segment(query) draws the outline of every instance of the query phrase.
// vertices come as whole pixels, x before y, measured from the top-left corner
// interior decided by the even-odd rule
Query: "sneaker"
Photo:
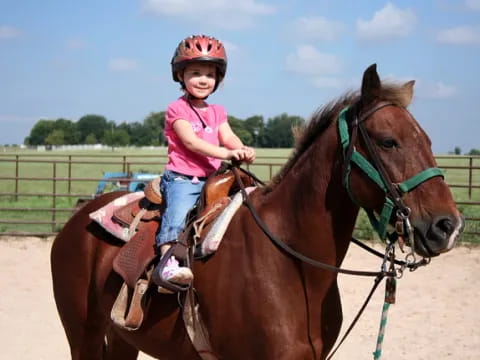
[[[187,267],[180,267],[177,259],[172,255],[168,260],[163,269],[161,276],[164,280],[175,283],[180,284],[189,284],[193,279],[193,274],[191,270]],[[160,286],[159,285],[158,292],[170,294],[173,293],[172,291]]]
[[[176,283],[183,284],[189,284],[193,279],[193,274],[190,269],[191,268],[185,267],[180,267],[177,259],[172,255],[164,267],[162,272],[162,276],[165,280]]]

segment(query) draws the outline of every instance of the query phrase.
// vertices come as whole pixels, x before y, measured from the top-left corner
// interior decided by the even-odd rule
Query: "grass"
[[[106,171],[122,171],[126,169],[135,172],[145,172],[162,173],[166,160],[166,148],[152,150],[130,149],[121,149],[97,151],[74,151],[69,152],[51,151],[40,153],[27,152],[20,150],[0,153],[0,193],[5,194],[0,196],[0,232],[54,232],[59,230],[61,226],[71,215],[70,209],[74,208],[78,198],[93,197],[98,182]],[[445,167],[445,177],[457,202],[480,202],[480,188],[469,189],[455,186],[468,186],[470,179],[473,185],[480,185],[480,157],[471,159],[467,157],[444,158],[440,156],[437,160],[440,167]],[[276,174],[291,153],[291,149],[257,149],[258,160],[249,169],[264,181]],[[358,218],[356,236],[371,239],[375,237],[365,215],[361,214]],[[2,178],[15,176],[17,170],[19,177],[30,178],[18,182],[18,193],[39,194],[70,194],[70,197],[32,196],[23,196],[5,195],[7,193],[14,193],[16,189],[15,181]],[[466,217],[480,219],[480,206],[459,204],[459,208]],[[6,222],[15,221],[55,221],[59,224],[10,224]],[[480,232],[480,221],[467,221],[467,232]],[[464,234],[463,241],[480,243],[479,237],[473,234]],[[14,160],[17,154],[23,159],[32,161],[19,163],[17,168],[15,162],[5,160]],[[73,163],[69,169],[68,161],[70,155],[74,161],[96,162],[87,164]],[[451,167],[468,167],[471,161],[471,166],[478,167],[469,174],[468,169]],[[54,207],[65,210],[53,213],[44,209]],[[3,208],[32,209],[30,210],[3,210]],[[72,179],[83,179],[80,181],[73,180],[68,183],[69,171]],[[47,180],[55,173],[57,181]]]

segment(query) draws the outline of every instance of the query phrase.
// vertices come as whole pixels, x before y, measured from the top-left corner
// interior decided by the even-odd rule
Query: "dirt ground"
[[[449,253],[434,259],[430,265],[413,273],[407,272],[398,284],[397,303],[390,308],[383,349],[383,359],[407,359],[411,360],[434,359],[438,360],[449,359],[475,360],[480,359],[480,312],[477,307],[480,296],[480,248],[458,247]],[[0,336],[2,347],[1,359],[32,360],[57,360],[69,358],[68,345],[54,303],[50,274],[49,253],[52,241],[33,238],[4,239],[0,239],[0,290]],[[334,359],[371,359],[375,347],[383,299],[383,285],[381,285],[357,326],[336,355]],[[344,306],[345,326],[350,322],[363,302],[372,284],[372,279],[341,276],[341,289]],[[343,267],[354,269],[377,270],[380,264],[378,259],[352,245]],[[152,359],[142,353],[139,358],[144,360]]]

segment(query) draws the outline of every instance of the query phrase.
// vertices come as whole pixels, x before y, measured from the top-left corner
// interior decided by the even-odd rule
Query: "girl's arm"
[[[243,160],[249,163],[251,163],[255,160],[256,154],[254,149],[250,147],[244,145],[237,135],[233,131],[230,126],[228,122],[225,122],[220,125],[219,130],[219,135],[220,141],[226,148],[231,149],[241,149],[245,151],[245,156]]]
[[[238,137],[233,131],[230,126],[228,122],[225,122],[220,125],[219,130],[219,138],[222,145],[229,149],[239,149],[243,147],[244,146],[242,142]]]

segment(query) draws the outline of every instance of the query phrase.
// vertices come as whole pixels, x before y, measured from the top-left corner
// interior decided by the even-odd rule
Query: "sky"
[[[182,93],[171,77],[170,61],[177,44],[191,34],[206,34],[218,38],[225,44],[229,62],[225,81],[208,101],[224,105],[230,115],[243,119],[262,114],[266,120],[283,113],[308,119],[315,110],[346,92],[360,88],[362,74],[370,64],[375,63],[381,79],[403,82],[416,80],[414,101],[409,109],[430,137],[434,154],[448,153],[458,146],[464,154],[473,148],[480,148],[480,38],[480,0],[398,0],[394,1],[292,0],[90,0],[75,1],[54,0],[0,0],[0,144],[22,144],[37,120],[64,118],[74,121],[87,114],[98,114],[116,122],[141,122],[151,112],[162,111]]]

